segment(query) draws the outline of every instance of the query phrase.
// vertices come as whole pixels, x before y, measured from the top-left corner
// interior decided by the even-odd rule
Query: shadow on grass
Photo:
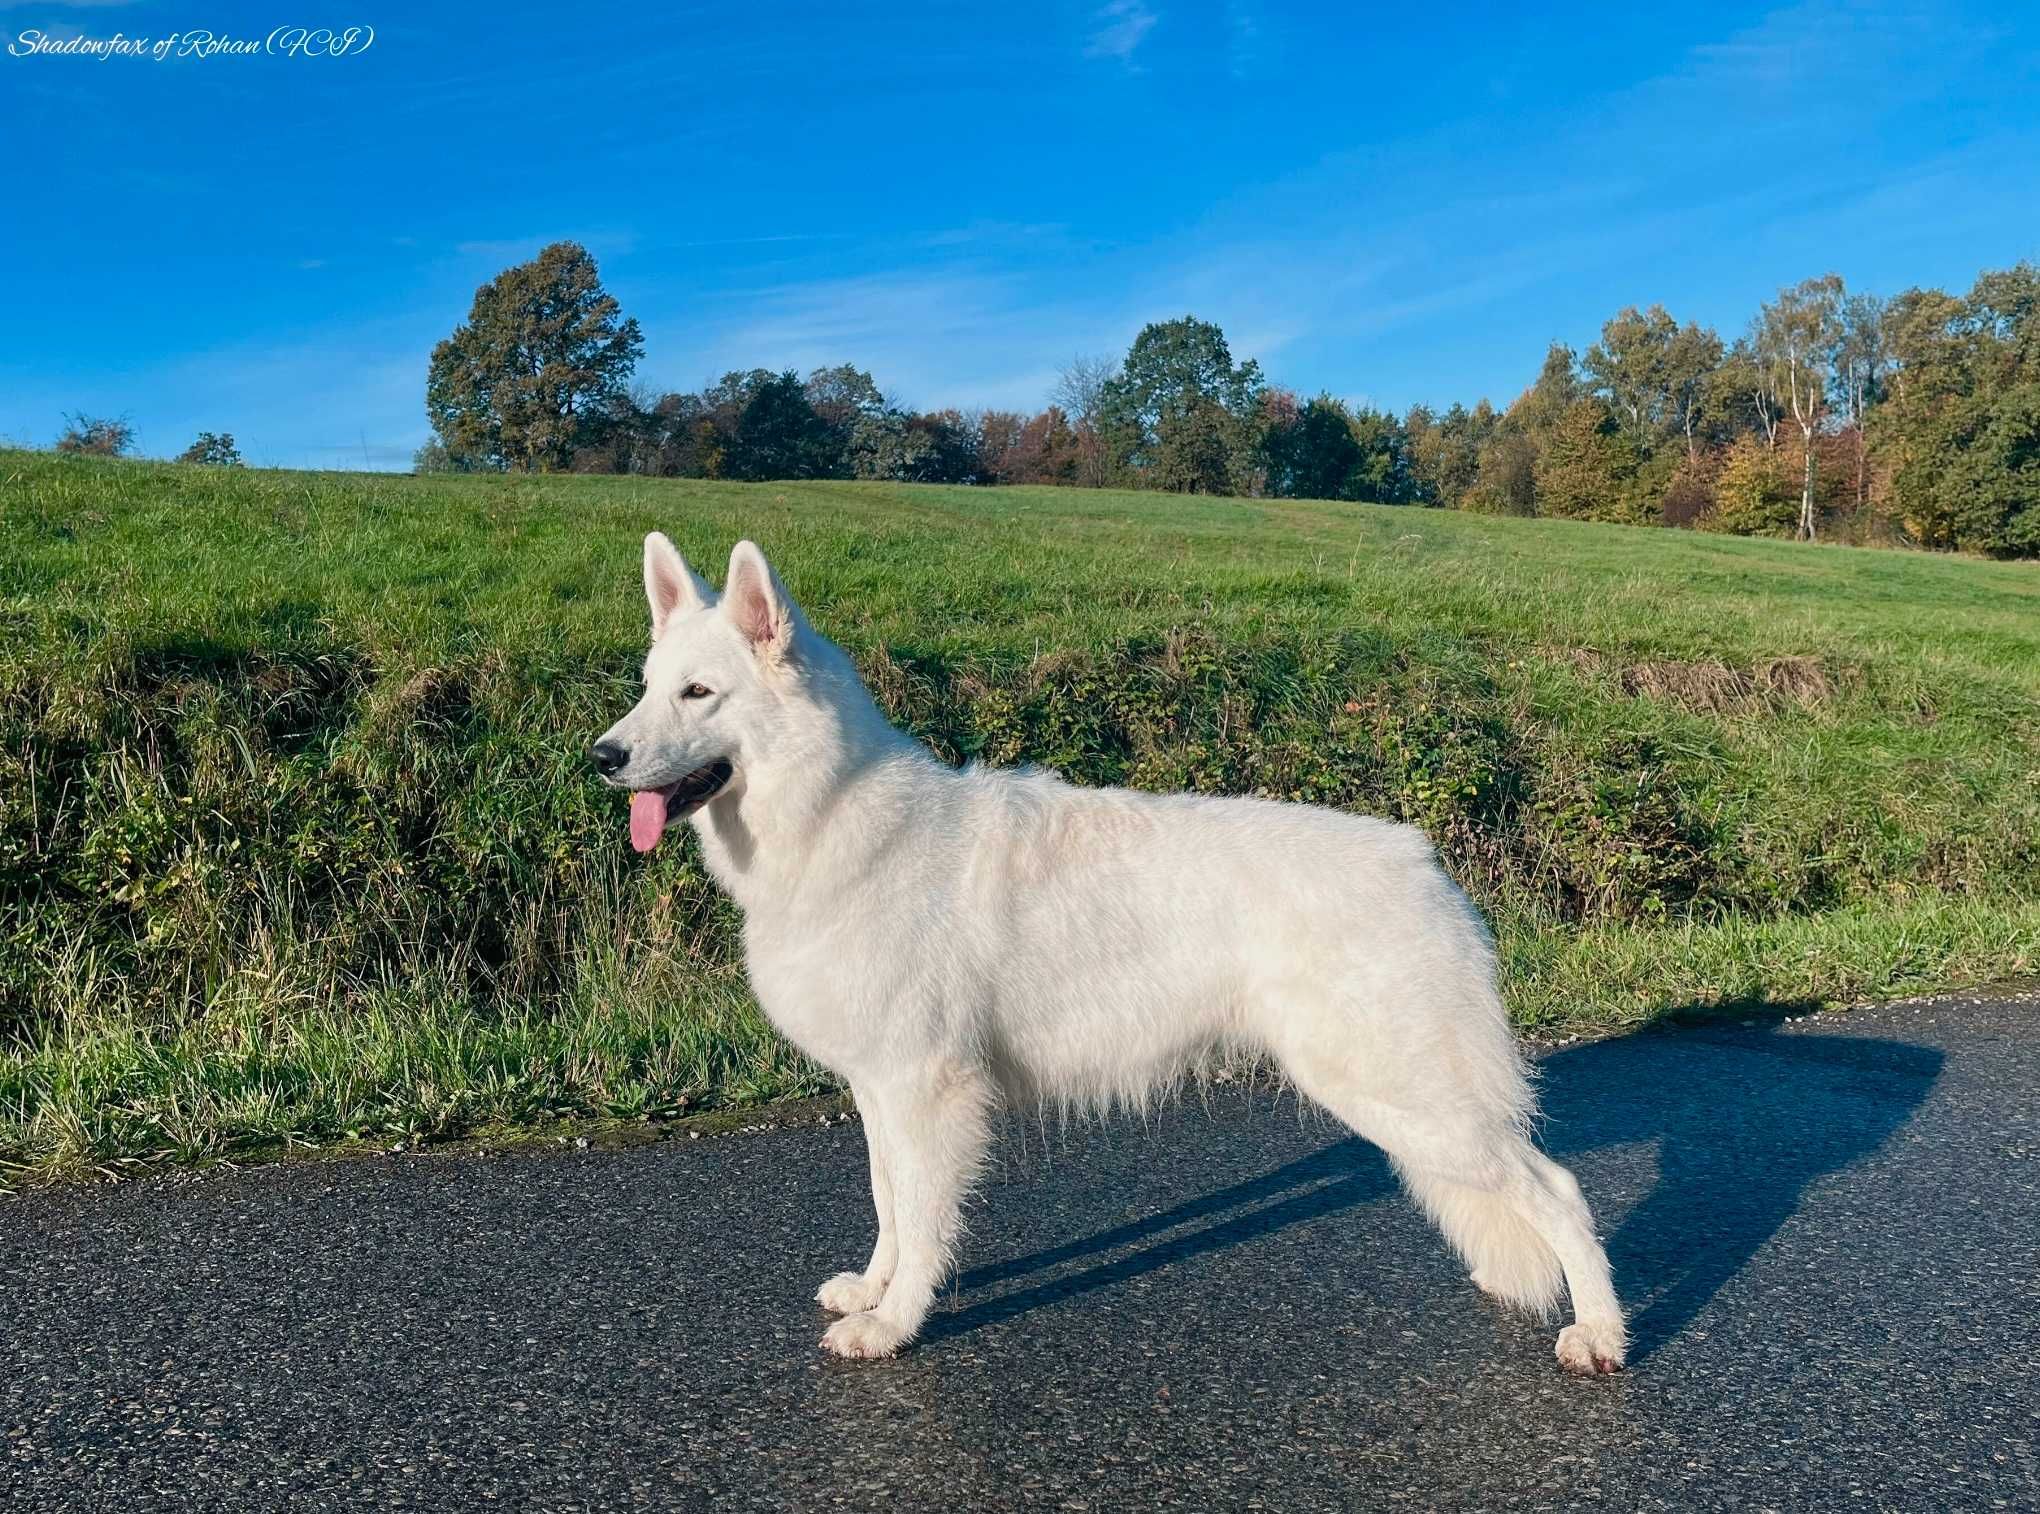
[[[1608,1238],[1609,1255],[1632,1316],[1635,1362],[1676,1336],[1798,1210],[1810,1184],[1872,1155],[1912,1118],[1938,1079],[1944,1058],[1938,1049],[1841,1033],[1784,1033],[1780,1022],[1813,1006],[1749,1004],[1707,1007],[1708,1024],[1569,1047],[1542,1059],[1543,1141],[1554,1157],[1588,1170],[1600,1148],[1650,1142],[1657,1150],[1659,1180]],[[930,1319],[927,1339],[954,1336],[1390,1195],[1397,1187],[1381,1154],[1359,1139],[1346,1138],[1289,1164],[1146,1218],[966,1272],[957,1280],[962,1306]],[[1128,1246],[1137,1248],[1044,1283],[973,1301],[972,1292]],[[1665,1017],[1693,1019],[1700,1008]],[[1724,1009],[1743,1023],[1721,1023]]]

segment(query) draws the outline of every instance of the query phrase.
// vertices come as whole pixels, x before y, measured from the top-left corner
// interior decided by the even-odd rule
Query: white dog
[[[1298,804],[1076,788],[1041,770],[952,769],[887,722],[842,651],[810,628],[755,544],[737,544],[720,599],[655,532],[643,556],[653,633],[641,702],[594,745],[593,758],[610,784],[633,791],[629,835],[641,853],[684,816],[693,818],[710,871],[743,908],[747,970],[763,1010],[796,1045],[847,1080],[864,1119],[879,1236],[866,1268],[829,1279],[816,1296],[838,1318],[821,1342],[840,1357],[891,1357],[916,1336],[951,1265],[962,1201],[982,1165],[996,1105],[1136,1106],[1218,1053],[1239,1048],[1271,1058],[1300,1090],[1382,1149],[1488,1293],[1511,1305],[1547,1313],[1569,1287],[1577,1319],[1558,1334],[1557,1359],[1575,1373],[1614,1372],[1624,1360],[1626,1330],[1607,1262],[1575,1179],[1530,1143],[1533,1096],[1496,989],[1494,952],[1482,921],[1415,828]]]

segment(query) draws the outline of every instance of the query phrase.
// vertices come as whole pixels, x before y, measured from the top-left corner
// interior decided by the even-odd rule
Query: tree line
[[[414,459],[418,471],[567,471],[750,480],[834,478],[963,484],[1042,484],[1371,502],[1788,537],[1955,548],[2008,557],[2040,557],[2040,269],[2030,262],[1982,274],[1965,295],[1918,287],[1889,298],[1851,291],[1832,273],[1780,290],[1732,340],[1657,306],[1619,310],[1584,353],[1554,342],[1533,383],[1510,405],[1414,406],[1401,415],[1321,394],[1306,400],[1233,357],[1220,327],[1189,316],[1147,325],[1122,359],[1074,358],[1039,412],[907,408],[851,363],[810,371],[735,370],[696,392],[658,392],[631,382],[644,343],[580,245],[558,242],[479,288],[468,318],[432,353],[425,402],[435,433]],[[126,422],[70,417],[59,450],[119,454],[133,439]],[[231,436],[202,434],[180,461],[238,464]]]
[[[1553,343],[1534,382],[1507,408],[1415,405],[1402,415],[1270,384],[1254,361],[1235,362],[1220,328],[1189,316],[1146,326],[1122,359],[1073,359],[1040,412],[910,408],[886,396],[869,373],[848,363],[811,372],[733,371],[695,393],[657,392],[630,382],[644,345],[581,246],[559,242],[479,288],[468,319],[433,351],[426,394],[435,434],[414,460],[418,471],[570,471],[751,480],[841,478],[960,484],[1042,484],[1376,502],[1762,535],[1956,548],[2009,557],[2040,557],[2040,272],[2032,262],[1982,274],[1964,296],[1915,287],[1889,299],[1850,290],[1833,274],[1782,289],[1733,340],[1656,306],[1618,311],[1584,353]],[[134,447],[127,420],[72,415],[56,444],[58,451],[119,456]],[[231,435],[203,432],[177,461],[236,467],[241,457]]]
[[[1619,311],[1584,354],[1554,343],[1535,382],[1507,410],[1414,407],[1402,421],[1420,501],[1498,513],[1693,527],[1740,534],[1889,542],[2015,556],[2040,556],[2040,268],[2026,263],[1983,274],[1965,296],[1916,287],[1889,299],[1850,291],[1832,274],[1782,289],[1732,342],[1695,323],[1678,324],[1662,306]]]

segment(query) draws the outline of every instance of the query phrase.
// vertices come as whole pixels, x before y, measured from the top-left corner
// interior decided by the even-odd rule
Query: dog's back
[[[982,1047],[1008,1094],[1073,1105],[1141,1104],[1191,1069],[1232,1049],[1263,1053],[1269,1016],[1342,986],[1342,1036],[1366,1038],[1380,1057],[1413,1035],[1463,1033],[1492,1014],[1486,933],[1418,830],[1379,820],[1273,801],[1076,788],[1047,773],[970,771],[942,775],[961,790],[961,804],[928,806],[936,825],[965,824],[928,844],[957,853],[958,887],[918,903],[940,917],[906,924],[909,937],[943,942],[927,969],[976,1012],[954,1027]],[[1478,1040],[1508,1046],[1504,1026],[1481,1025]],[[1434,1001],[1444,1023],[1425,1027]]]

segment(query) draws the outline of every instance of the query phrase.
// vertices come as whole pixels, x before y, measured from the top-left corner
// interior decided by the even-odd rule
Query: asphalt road
[[[1544,1058],[1548,1146],[1575,1167],[1600,1214],[1637,1336],[1629,1373],[1585,1382],[1557,1373],[1550,1329],[1504,1317],[1477,1295],[1368,1149],[1268,1093],[1217,1092],[1150,1123],[1015,1135],[973,1215],[966,1273],[921,1346],[895,1363],[839,1364],[818,1354],[817,1282],[861,1257],[870,1237],[861,1132],[854,1123],[555,1156],[404,1157],[319,1164],[0,1200],[0,1510],[46,1510],[1144,1509],[1495,1508],[1960,1510],[2040,1507],[2040,1001],[1939,1000],[1814,1020],[1721,1026],[1569,1047]]]

